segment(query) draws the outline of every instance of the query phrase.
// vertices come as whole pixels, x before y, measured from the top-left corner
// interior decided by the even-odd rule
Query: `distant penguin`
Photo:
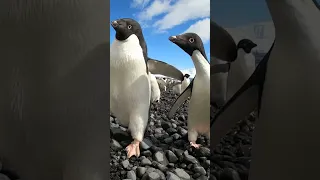
[[[180,47],[184,51],[191,56],[196,69],[196,75],[193,79],[189,85],[184,91],[177,99],[171,109],[169,113],[169,118],[173,116],[177,109],[186,101],[188,97],[191,97],[188,113],[188,140],[190,141],[190,145],[198,149],[200,145],[195,143],[199,134],[205,134],[210,139],[210,77],[210,65],[207,59],[202,41],[198,35],[194,33],[185,33],[180,35],[170,37],[169,40]]]
[[[190,83],[190,78],[189,80],[190,75],[189,74],[185,74],[184,77],[184,79],[181,84],[181,89],[180,93],[181,93],[188,87]]]
[[[155,76],[149,72],[149,76],[151,85],[151,102],[159,102],[160,100],[160,93],[161,95],[160,91],[159,86],[158,84]]]
[[[161,77],[160,79],[156,79],[158,84],[161,91],[166,91],[166,83]]]
[[[318,21],[320,17],[319,7],[316,1],[276,1],[266,0],[267,4],[271,14],[274,24],[276,33],[276,39],[268,53],[259,64],[253,74],[249,79],[216,115],[211,123],[211,146],[216,146],[224,135],[240,120],[246,116],[256,108],[258,108],[258,118],[253,136],[252,159],[249,175],[249,180],[267,180],[271,179],[276,180],[287,180],[310,179],[318,176],[318,171],[309,171],[315,167],[313,162],[320,159],[318,152],[320,151],[319,140],[320,133],[319,129],[320,123],[319,121],[320,117],[319,111],[320,103],[320,73],[319,69],[320,65],[320,29]],[[223,56],[227,57],[228,52],[218,52],[219,56]],[[216,26],[215,31],[223,32],[222,27]],[[211,44],[211,48],[219,47],[221,45],[217,44]],[[274,173],[270,174],[269,169],[272,169]],[[291,157],[297,157],[293,162]],[[297,170],[294,174],[291,170]],[[217,34],[211,34],[212,37]]]
[[[251,76],[255,69],[255,57],[251,52],[253,48],[257,46],[258,45],[248,39],[241,39],[237,45],[237,56],[236,60],[231,63],[230,64],[230,69],[228,74],[227,93],[227,100],[231,98],[241,87],[249,78]]]
[[[177,82],[177,83],[172,84],[172,89],[174,94],[179,95],[181,94],[181,82]]]

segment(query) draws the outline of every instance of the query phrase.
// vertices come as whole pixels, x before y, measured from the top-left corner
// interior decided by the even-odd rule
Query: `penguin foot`
[[[127,155],[128,159],[129,158],[134,155],[137,157],[141,156],[140,155],[140,151],[139,146],[140,142],[136,140],[133,141],[133,142],[126,147]]]
[[[195,142],[190,142],[190,145],[195,148],[198,149],[200,146],[200,144],[196,144]]]

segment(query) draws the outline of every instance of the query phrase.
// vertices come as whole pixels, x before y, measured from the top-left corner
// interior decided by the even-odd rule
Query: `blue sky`
[[[220,25],[224,27],[235,27],[248,24],[260,22],[265,21],[270,21],[272,20],[265,0],[223,0],[219,1],[211,1],[210,8],[211,6],[211,15],[212,19]],[[318,3],[320,0],[317,0]]]
[[[144,34],[148,47],[148,51],[149,57],[167,62],[181,70],[189,69],[194,67],[193,63],[189,55],[177,46],[168,40],[169,36],[181,34],[190,28],[190,31],[196,32],[200,36],[204,42],[205,50],[208,57],[210,50],[209,42],[210,34],[210,27],[209,23],[210,11],[210,0],[197,0],[200,4],[196,8],[192,8],[195,4],[195,0],[114,0],[110,0],[110,21],[121,18],[132,18],[138,21],[142,25]],[[112,43],[115,37],[115,30],[110,26],[110,42]],[[202,10],[197,12],[197,8]]]

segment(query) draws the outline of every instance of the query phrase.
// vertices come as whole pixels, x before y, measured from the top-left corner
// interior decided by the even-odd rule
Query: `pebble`
[[[149,166],[152,165],[152,162],[147,158],[143,156],[142,158],[141,156],[142,161],[141,159],[141,165],[145,166]]]
[[[144,167],[139,167],[136,169],[137,175],[138,177],[142,177],[145,173],[147,169]]]
[[[158,162],[166,166],[167,166],[169,162],[168,161],[164,153],[164,152],[159,151],[154,154],[154,159]]]
[[[148,180],[160,180],[160,175],[159,174],[155,172],[150,172],[152,173],[148,173]]]
[[[183,169],[178,168],[174,170],[175,174],[180,178],[183,180],[190,180],[191,179],[190,175],[183,170]]]
[[[180,178],[178,176],[171,172],[167,172],[167,174],[166,179],[169,180],[180,180]]]
[[[178,160],[177,156],[171,151],[169,150],[167,151],[166,152],[167,158],[170,163],[174,163],[178,161]]]
[[[129,167],[130,163],[128,160],[124,160],[123,162],[122,160],[122,166],[126,169]]]
[[[127,174],[127,178],[132,180],[136,180],[136,178],[137,180],[136,175],[134,171],[128,171]]]
[[[123,148],[118,141],[117,141],[113,139],[112,138],[110,146],[112,150],[117,151],[123,149]]]

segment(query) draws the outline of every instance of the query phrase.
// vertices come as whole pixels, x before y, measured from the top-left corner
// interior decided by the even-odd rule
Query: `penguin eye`
[[[192,43],[194,42],[194,38],[189,38],[189,42]]]
[[[131,29],[132,27],[132,25],[128,25],[128,29]]]

